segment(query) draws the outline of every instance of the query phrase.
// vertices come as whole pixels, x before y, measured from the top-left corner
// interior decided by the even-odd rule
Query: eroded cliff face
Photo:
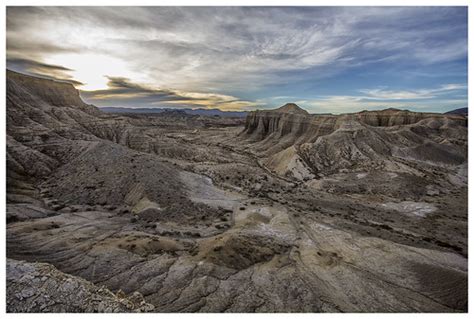
[[[340,123],[337,117],[331,116],[320,116],[318,117],[310,115],[280,112],[276,110],[274,111],[258,111],[250,112],[246,119],[245,130],[239,135],[243,140],[255,143],[254,147],[260,152],[265,155],[275,154],[289,147],[309,142],[313,142],[320,136],[329,134],[335,130]]]
[[[324,116],[318,117],[307,115],[287,113],[283,113],[276,111],[256,111],[249,113],[246,119],[245,129],[244,133],[257,140],[262,140],[270,136],[280,138],[285,136],[291,134],[293,138],[297,139],[302,137],[306,139],[311,138],[311,134],[315,134],[324,135],[333,131],[337,122],[337,118],[333,116]]]
[[[424,119],[431,118],[440,118],[444,117],[442,114],[413,112],[405,110],[391,109],[385,109],[387,110],[375,111],[364,111],[357,113],[352,116],[362,123],[372,126],[380,126],[384,127],[404,125],[414,124]]]
[[[191,208],[194,219],[199,219],[201,214],[218,215],[223,212],[192,201],[185,196],[185,187],[180,180],[179,171],[171,165],[157,160],[147,153],[163,152],[160,146],[161,136],[156,139],[144,132],[154,122],[130,118],[109,116],[100,112],[97,108],[82,101],[77,90],[70,84],[37,78],[8,71],[7,76],[7,200],[9,204],[28,203],[44,207],[43,198],[55,197],[54,203],[47,199],[48,204],[56,208],[74,202],[80,205],[112,205],[127,210],[140,211],[151,207],[162,216],[182,222],[183,214]],[[48,193],[40,193],[40,188],[48,188]],[[178,202],[174,199],[175,195],[182,199]],[[125,174],[139,168],[135,173]],[[184,222],[192,223],[187,218]],[[149,204],[139,206],[144,202]],[[23,218],[15,215],[17,219]]]
[[[267,158],[264,162],[270,169],[283,175],[296,176],[300,179],[306,177],[328,175],[336,173],[343,169],[358,169],[377,168],[382,169],[398,158],[410,161],[431,161],[440,165],[459,165],[467,159],[467,120],[464,116],[429,113],[420,113],[394,109],[378,111],[365,111],[353,114],[333,115],[309,115],[297,110],[294,103],[291,107],[292,112],[285,112],[287,105],[275,110],[258,111],[252,112],[247,117],[244,131],[240,135],[241,139],[252,144],[251,149],[258,154]],[[286,170],[282,167],[282,159],[292,163],[296,161],[299,165],[290,164]]]
[[[7,70],[6,92],[7,120],[7,184],[9,191],[7,195],[8,201],[35,202],[35,191],[33,185],[37,179],[47,176],[58,166],[78,156],[87,146],[88,141],[98,140],[84,127],[84,123],[94,122],[100,114],[99,110],[93,106],[85,103],[80,99],[79,93],[71,84],[33,77]]]
[[[314,140],[319,136],[327,135],[341,127],[341,125],[348,125],[360,123],[370,126],[379,127],[385,127],[415,124],[425,119],[449,119],[461,126],[467,126],[467,120],[465,116],[413,112],[405,110],[389,109],[378,111],[364,111],[352,114],[334,115],[311,115],[294,104],[291,112],[286,111],[288,104],[274,110],[259,110],[249,113],[246,119],[244,134],[248,135],[250,139],[261,140],[268,138],[281,137],[291,134],[296,141],[309,141]],[[295,109],[296,106],[299,110]]]
[[[73,107],[91,113],[98,114],[98,109],[91,105],[84,103],[81,98],[78,90],[75,89],[73,85],[69,83],[56,81],[48,79],[44,79],[26,75],[7,70],[7,92],[17,92],[14,95],[10,94],[8,98],[13,100],[17,103],[22,103],[32,102],[38,107],[49,105],[57,107]]]

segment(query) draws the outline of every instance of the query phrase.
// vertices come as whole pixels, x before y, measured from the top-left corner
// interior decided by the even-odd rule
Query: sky
[[[16,71],[70,82],[79,90],[84,101],[100,107],[217,108],[224,110],[272,109],[292,101],[312,113],[343,113],[392,107],[425,112],[443,112],[467,106],[467,7],[7,7],[7,68]]]

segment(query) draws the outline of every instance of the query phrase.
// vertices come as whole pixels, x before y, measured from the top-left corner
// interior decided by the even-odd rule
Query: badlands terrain
[[[105,113],[83,101],[78,91],[70,84],[32,77],[7,70],[7,311],[12,312],[447,312],[467,312],[467,116],[418,113],[393,109],[338,115],[312,115],[291,102],[277,109],[251,112],[244,118],[193,115],[177,111],[148,114]]]

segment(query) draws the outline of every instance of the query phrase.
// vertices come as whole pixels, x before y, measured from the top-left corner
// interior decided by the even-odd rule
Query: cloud
[[[38,8],[8,8],[7,51],[21,50],[47,54],[67,48],[85,52],[92,49],[128,61],[131,69],[141,70],[147,74],[151,83],[182,89],[193,90],[207,86],[221,89],[257,87],[285,82],[282,72],[329,66],[342,69],[383,59],[408,60],[420,63],[431,63],[465,57],[467,50],[467,39],[461,35],[452,38],[452,32],[465,32],[466,21],[461,20],[456,24],[441,24],[446,16],[465,18],[463,11],[451,8],[350,8],[346,7],[336,8],[313,7],[301,8],[203,7],[93,7],[80,8],[42,7]],[[28,47],[30,41],[45,43],[44,45]],[[315,74],[319,77],[324,77],[323,73]]]
[[[38,61],[46,65],[60,65],[75,71],[49,69],[49,75],[81,82],[94,90],[93,99],[99,103],[131,103],[135,97],[138,103],[180,105],[213,103],[225,107],[255,107],[253,100],[268,100],[272,96],[294,96],[302,85],[327,81],[356,69],[361,73],[370,73],[372,65],[382,65],[386,68],[397,66],[399,73],[414,71],[421,73],[429,68],[459,61],[467,64],[467,11],[465,7],[7,7],[7,48],[8,60],[23,59]],[[434,96],[439,96],[439,92],[425,92],[404,88],[397,90],[380,88],[362,93],[369,99],[385,98],[422,100]],[[33,65],[17,64],[17,71],[31,72]],[[186,96],[186,92],[200,92],[209,96],[199,98]],[[139,88],[126,87],[134,83],[141,83]],[[340,87],[340,96],[350,94]],[[113,84],[121,78],[129,82]],[[281,87],[288,88],[284,93],[279,91]]]
[[[73,70],[63,66],[50,64],[45,63],[29,59],[17,58],[9,58],[8,61],[9,66],[14,67],[21,67],[32,71],[37,70],[45,70],[51,72],[58,72],[71,71]]]
[[[440,87],[439,91],[445,91],[456,90],[467,89],[467,85],[465,84],[445,84]]]
[[[336,113],[341,113],[354,112],[362,110],[373,110],[391,107],[395,108],[408,109],[415,111],[425,111],[429,110],[441,112],[458,107],[464,107],[468,104],[465,96],[455,98],[452,95],[453,91],[467,91],[467,86],[463,84],[444,84],[438,87],[429,89],[429,88],[407,91],[402,90],[396,91],[377,88],[378,89],[366,89],[358,90],[364,95],[343,95],[321,96],[313,99],[298,101],[301,105],[305,105],[314,112],[319,113],[331,112]]]
[[[333,96],[331,97],[322,98],[311,100],[297,101],[297,104],[305,108],[311,113],[332,113],[336,114],[357,112],[363,110],[378,110],[388,108],[408,109],[412,111],[427,112],[445,112],[456,108],[467,107],[466,99],[454,99],[436,100],[424,101],[416,103],[404,100],[389,100],[383,101],[365,100],[365,99],[353,96]]]
[[[87,91],[81,91],[81,96],[87,101],[91,103],[95,103],[101,106],[142,107],[180,107],[203,108],[219,108],[223,110],[240,110],[258,106],[257,103],[239,99],[234,96],[212,93],[189,92],[178,90],[156,88],[143,84],[134,83],[129,79],[122,77],[108,77],[108,88],[103,90]]]
[[[445,84],[437,88],[429,89],[407,90],[401,90],[397,91],[382,89],[363,89],[359,92],[366,94],[365,99],[388,100],[404,100],[425,99],[429,99],[434,98],[449,91],[454,91],[458,90],[467,89],[467,86],[463,84]]]
[[[67,82],[77,86],[83,85],[83,83],[72,78],[68,73],[73,70],[63,66],[59,65],[55,65],[29,59],[17,58],[9,58],[7,61],[7,68],[14,70],[19,70],[31,75],[36,76]]]

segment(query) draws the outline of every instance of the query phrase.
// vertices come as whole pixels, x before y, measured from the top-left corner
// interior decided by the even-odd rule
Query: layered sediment
[[[244,141],[251,143],[251,149],[263,157],[268,158],[269,168],[273,169],[273,156],[280,158],[283,151],[291,157],[296,156],[305,163],[305,169],[316,176],[323,174],[329,175],[344,169],[385,165],[389,162],[397,162],[399,158],[408,161],[431,161],[435,163],[457,165],[466,161],[467,151],[467,120],[465,116],[430,113],[420,113],[394,109],[378,111],[365,111],[353,114],[331,115],[312,115],[301,112],[281,112],[284,107],[274,110],[252,112],[248,115],[244,129],[240,136]],[[280,160],[278,170],[286,174],[287,170],[282,169]],[[429,149],[430,153],[425,152]]]
[[[467,130],[464,117],[415,114],[395,110],[341,115],[310,115],[293,103],[274,111],[251,112],[244,129],[239,119],[193,116],[180,113],[153,115],[104,114],[79,99],[79,93],[68,84],[7,72],[7,309],[11,312],[101,311],[210,312],[456,312],[467,310]]]

